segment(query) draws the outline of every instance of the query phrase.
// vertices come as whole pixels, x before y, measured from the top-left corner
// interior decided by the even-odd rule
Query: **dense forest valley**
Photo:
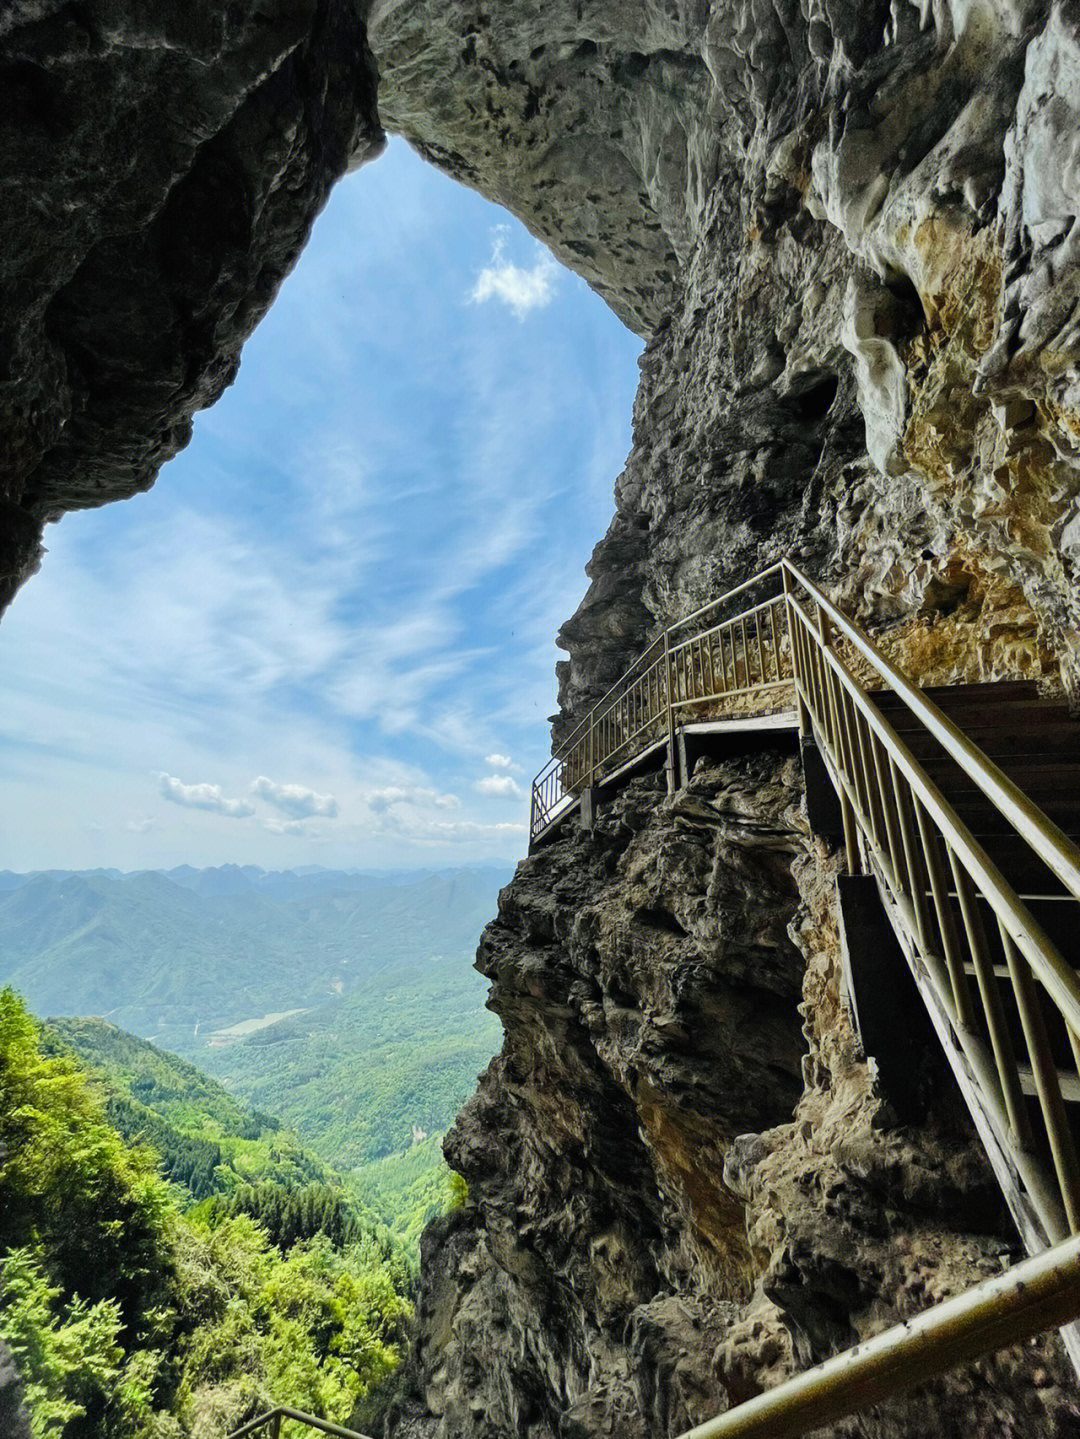
[[[35,1439],[171,1439],[220,1437],[272,1403],[285,1403],[361,1429],[374,1427],[402,1382],[422,1228],[463,1201],[464,1185],[441,1158],[441,1138],[498,1042],[471,953],[506,873],[493,869],[373,876],[318,870],[296,875],[227,867],[129,875],[114,872],[0,875],[0,1327],[23,1377]]]

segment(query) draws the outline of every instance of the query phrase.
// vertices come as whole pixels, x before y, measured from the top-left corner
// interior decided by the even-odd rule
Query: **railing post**
[[[665,627],[664,636],[666,710],[667,736],[667,756],[666,761],[667,783],[667,791],[670,796],[676,792],[676,767],[674,725],[674,715],[672,699],[672,687],[673,681],[669,630]]]
[[[849,874],[856,875],[860,873],[861,866],[859,857],[855,817],[847,791],[841,782],[838,793],[840,805],[847,867]],[[829,671],[825,669],[825,683],[830,705],[833,710],[832,719],[836,734],[836,762],[839,769],[843,768],[843,751],[840,742],[840,722],[839,705]],[[816,609],[818,632],[823,650],[831,648],[832,628],[828,617],[818,603]]]
[[[278,1411],[273,1416],[270,1422],[269,1429],[270,1439],[280,1439],[281,1421],[281,1415]]]
[[[799,660],[800,654],[796,639],[796,621],[792,600],[790,575],[785,563],[781,571],[787,617],[789,644],[791,653],[792,673],[800,740],[805,740],[811,734],[809,713],[800,691],[801,676]]]

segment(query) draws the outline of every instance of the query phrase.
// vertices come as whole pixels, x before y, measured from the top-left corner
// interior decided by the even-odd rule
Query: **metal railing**
[[[676,710],[793,685],[801,735],[815,740],[839,796],[847,869],[872,875],[1032,1261],[717,1418],[683,1439],[775,1439],[804,1433],[898,1392],[951,1366],[1080,1317],[1080,1160],[1067,1102],[1080,1106],[1080,978],[876,701],[888,690],[924,749],[927,735],[995,818],[991,850],[1008,839],[1065,889],[1064,900],[1080,900],[1080,849],[808,578],[787,560],[664,632],[561,745],[534,785],[533,837],[542,833],[584,787],[608,776],[658,739],[666,739],[672,768]],[[780,582],[784,593],[673,643],[673,636],[757,583]],[[1062,1334],[1079,1373],[1080,1343],[1075,1328]]]
[[[1011,829],[1075,897],[1080,897],[1080,851],[947,716],[903,676],[812,582],[788,565],[785,571],[798,703],[804,728],[811,729],[840,796],[848,869],[875,875],[893,924],[1029,1249],[1034,1251],[1080,1232],[1080,1165],[1064,1096],[1080,1097],[1080,980],[986,851],[858,680],[841,649],[896,695]]]
[[[367,1439],[367,1437],[331,1422],[285,1406],[279,1406],[249,1421],[229,1435],[227,1439],[240,1439],[264,1429],[269,1439],[280,1439],[282,1420],[289,1420],[306,1426],[319,1432],[333,1436],[337,1439]]]
[[[746,714],[759,702],[775,701],[777,692],[790,688],[792,676],[786,605],[780,587],[782,564],[777,564],[663,630],[572,731],[534,780],[531,793],[530,840],[535,842],[581,794],[659,741],[667,742],[669,773],[674,773],[673,737],[677,723],[689,713],[721,712],[737,700]],[[777,592],[729,617],[715,618],[717,610],[730,607],[752,589],[769,587]],[[690,625],[697,627],[690,635],[683,634]]]
[[[782,1383],[683,1434],[679,1439],[795,1439],[888,1399],[894,1398],[959,1366],[1080,1318],[1080,1238],[1073,1238],[953,1298],[949,1299]]]

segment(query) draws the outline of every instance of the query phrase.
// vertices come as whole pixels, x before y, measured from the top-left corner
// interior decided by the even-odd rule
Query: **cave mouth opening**
[[[628,450],[640,340],[505,212],[444,176],[395,139],[380,158],[338,184],[272,307],[246,345],[237,381],[196,421],[193,440],[131,504],[73,513],[48,531],[43,569],[17,598],[3,624],[9,691],[6,778],[12,816],[0,868],[135,868],[242,861],[277,869],[306,863],[378,867],[513,858],[525,850],[527,777],[546,751],[557,627],[584,590],[583,565],[610,518],[612,485]]]

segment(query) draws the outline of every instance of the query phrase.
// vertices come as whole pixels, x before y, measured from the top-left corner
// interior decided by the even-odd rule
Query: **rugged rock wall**
[[[1076,374],[1073,139],[1080,10],[1045,4],[809,4],[717,4],[679,15],[688,66],[700,56],[713,81],[707,104],[689,119],[715,142],[713,186],[685,212],[677,285],[644,355],[631,457],[617,484],[617,514],[590,563],[591,590],[562,633],[560,735],[659,627],[786,552],[822,576],[925,683],[1032,674],[1075,690]],[[427,1244],[415,1394],[398,1427],[421,1435],[671,1433],[999,1269],[1016,1244],[956,1093],[940,1074],[922,1122],[902,1125],[880,1095],[843,1010],[832,886],[834,859],[800,825],[791,770],[758,754],[697,775],[689,793],[668,802],[645,785],[616,802],[594,837],[567,837],[521,866],[479,951],[507,1041],[448,1143],[448,1157],[470,1180],[471,1205]],[[1080,1434],[1075,1384],[1055,1342],[1000,1356],[843,1427],[862,1436]],[[480,82],[491,106],[543,83],[543,52],[514,50],[515,20],[503,17]],[[484,172],[483,145],[451,107],[425,108],[423,143],[459,173]],[[790,1052],[779,1024],[799,985],[804,1032],[800,1100],[787,1114]],[[733,1087],[719,1056],[741,1064],[745,1045],[781,1063]],[[717,1052],[702,1046],[704,1013],[739,1016]],[[461,45],[439,51],[456,75],[473,60]],[[572,225],[577,182],[570,167],[561,231]],[[588,63],[612,62],[620,41],[607,34]],[[594,23],[586,6],[565,17],[570,36]],[[760,832],[774,835],[773,868],[760,868]],[[779,1118],[747,1123],[750,1097]],[[535,174],[554,156],[533,136]],[[499,192],[535,222],[526,198]],[[753,962],[730,965],[749,938]],[[657,122],[644,151],[663,148]],[[741,824],[725,810],[736,791]]]
[[[42,521],[143,488],[187,436],[192,412],[218,395],[337,174],[378,150],[383,124],[404,134],[438,165],[509,207],[648,337],[631,454],[583,604],[563,629],[562,724],[602,689],[656,627],[786,551],[820,574],[926,681],[1032,673],[1077,689],[1078,407],[1080,8],[1046,0],[435,0],[287,0],[178,8],[159,0],[21,0],[2,16],[0,271],[0,604],[36,563]],[[595,838],[567,837],[523,866],[480,950],[507,1041],[448,1146],[473,1190],[469,1207],[428,1239],[414,1399],[399,1423],[429,1435],[669,1432],[993,1268],[1011,1241],[969,1130],[946,1091],[922,1124],[901,1129],[878,1097],[840,1005],[828,854],[804,832],[791,760],[767,749],[708,768],[673,802],[642,781],[605,814]],[[862,1434],[1080,1433],[1055,1347],[1034,1346],[861,1423]]]
[[[216,399],[235,376],[241,348],[300,251],[315,215],[347,162],[359,163],[382,147],[372,66],[360,20],[337,0],[246,0],[230,5],[135,4],[133,0],[17,0],[0,14],[0,597],[0,610],[39,561],[42,524],[72,509],[99,505],[151,486],[161,465],[189,441],[192,415]]]
[[[701,761],[687,790],[668,800],[660,775],[637,780],[601,812],[594,835],[572,830],[522,864],[482,942],[477,965],[492,981],[491,1004],[505,1024],[506,1042],[447,1141],[447,1156],[470,1184],[467,1207],[426,1234],[412,1395],[394,1417],[393,1432],[405,1436],[673,1435],[811,1363],[998,1271],[1017,1251],[996,1189],[944,1067],[926,1074],[923,1122],[903,1125],[880,1097],[841,1003],[832,890],[834,860],[809,834],[801,805],[801,770],[790,742],[771,742],[726,761]],[[1080,1431],[1074,1379],[1054,1341],[1001,1355],[835,1431],[880,1439],[895,1436],[1071,1435]]]

